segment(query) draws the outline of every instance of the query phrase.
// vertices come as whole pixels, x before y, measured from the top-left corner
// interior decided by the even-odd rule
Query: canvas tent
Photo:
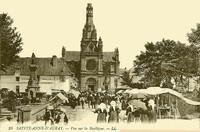
[[[68,94],[70,93],[73,94],[77,99],[78,97],[80,93],[80,92],[73,89],[71,89],[66,93]]]
[[[60,100],[65,101],[68,103],[69,102],[67,97],[66,97],[61,93],[59,93],[49,101],[52,101],[56,98],[58,97]]]
[[[144,89],[141,91],[140,89],[140,93],[141,92],[143,92],[150,95],[157,95],[165,93],[168,93],[176,96],[180,98],[186,102],[187,103],[191,105],[200,105],[200,102],[194,101],[186,98],[180,93],[172,89],[166,88],[154,87],[150,87],[146,89],[144,91]]]
[[[181,93],[178,92],[168,88],[162,88],[165,90],[162,92],[169,93],[178,97],[185,101],[187,103],[191,105],[200,105],[200,102],[194,101],[184,97]]]
[[[157,95],[167,93],[174,95],[180,98],[186,102],[187,103],[191,105],[200,105],[200,102],[194,101],[186,98],[180,93],[172,89],[166,88],[154,87],[150,87],[146,89],[136,89],[138,88],[128,89],[126,90],[122,93],[135,94],[142,93],[150,95]]]
[[[119,94],[123,92],[123,90],[120,90],[116,93]]]

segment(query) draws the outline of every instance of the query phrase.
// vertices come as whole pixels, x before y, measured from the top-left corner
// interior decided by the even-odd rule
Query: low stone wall
[[[29,121],[33,122],[33,123],[38,121],[42,119],[43,119],[43,118],[45,114],[46,108],[50,105],[51,105],[55,108],[59,106],[61,103],[62,102],[58,102],[54,103],[53,102],[45,104],[31,105],[33,106],[28,105],[24,106],[23,109],[23,121],[25,122]]]
[[[48,104],[43,105],[45,104],[41,105],[39,105],[33,109],[32,109],[30,114],[32,115],[30,115],[31,119],[29,119],[33,122],[34,122],[38,121],[42,119],[45,113],[45,111],[48,106]]]
[[[0,123],[6,121],[7,121],[6,117],[1,117],[0,119]]]

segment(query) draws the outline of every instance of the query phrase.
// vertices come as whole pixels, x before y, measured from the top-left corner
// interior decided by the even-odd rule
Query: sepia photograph
[[[0,121],[0,132],[49,131],[58,131],[63,132],[72,131],[105,132],[103,131],[122,132],[147,132],[158,131],[173,132],[188,131],[198,132],[200,129],[200,14],[200,1],[196,0],[109,0],[93,1],[95,0],[79,0],[75,1],[71,0],[39,0],[0,0]]]

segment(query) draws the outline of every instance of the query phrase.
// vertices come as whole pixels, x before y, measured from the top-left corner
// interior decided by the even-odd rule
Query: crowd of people
[[[94,109],[94,113],[98,113],[97,119],[97,123],[106,122],[110,123],[113,122],[117,123],[117,122],[121,121],[125,121],[128,123],[132,122],[151,123],[155,123],[157,119],[157,114],[156,109],[155,102],[153,99],[146,96],[143,98],[135,98],[132,96],[128,94],[124,95],[125,94],[104,93],[101,93],[83,92],[79,95],[78,99],[78,104],[81,104],[82,108],[84,109],[85,104],[88,105],[88,108]],[[137,106],[141,104],[136,104],[136,105],[135,107],[134,104],[129,104],[130,100],[135,100],[139,101],[137,103],[142,103],[146,106],[143,107]]]
[[[68,124],[68,119],[67,114],[59,109],[53,110],[55,109],[50,109],[46,108],[45,114],[44,117],[45,125],[49,124],[53,125],[56,124],[60,124],[58,123],[63,122],[64,124]]]
[[[73,109],[77,108],[75,107],[80,105],[83,110],[87,107],[93,111],[95,113],[97,113],[97,123],[117,123],[122,121],[125,122],[129,123],[133,122],[135,123],[139,122],[144,123],[155,123],[157,119],[157,114],[155,102],[153,99],[146,96],[143,98],[135,98],[129,94],[120,94],[104,92],[105,93],[99,92],[94,93],[96,92],[86,91],[88,92],[81,92],[77,98],[72,94],[68,95],[68,105]],[[47,110],[44,117],[46,125],[49,121],[50,122],[52,123],[50,124],[59,123],[62,119],[67,125],[68,121],[67,115],[63,112],[58,110],[48,110],[47,108]],[[137,100],[136,103],[140,103],[142,104],[137,104],[135,105],[131,103],[129,103],[133,100]]]

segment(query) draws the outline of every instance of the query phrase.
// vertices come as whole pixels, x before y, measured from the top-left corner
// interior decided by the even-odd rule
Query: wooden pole
[[[168,100],[169,112],[169,117],[170,115],[169,119],[171,116],[171,106],[170,97],[170,93],[168,93]]]
[[[0,29],[0,72],[1,70],[1,64],[2,66],[1,59],[1,26]]]
[[[175,119],[177,119],[177,111],[178,109],[177,98],[175,103],[176,103],[175,115]]]
[[[1,26],[2,28],[1,19],[1,14],[0,16],[0,72],[1,70],[1,63],[2,65],[1,60]],[[1,87],[0,86],[0,88],[1,88]]]

